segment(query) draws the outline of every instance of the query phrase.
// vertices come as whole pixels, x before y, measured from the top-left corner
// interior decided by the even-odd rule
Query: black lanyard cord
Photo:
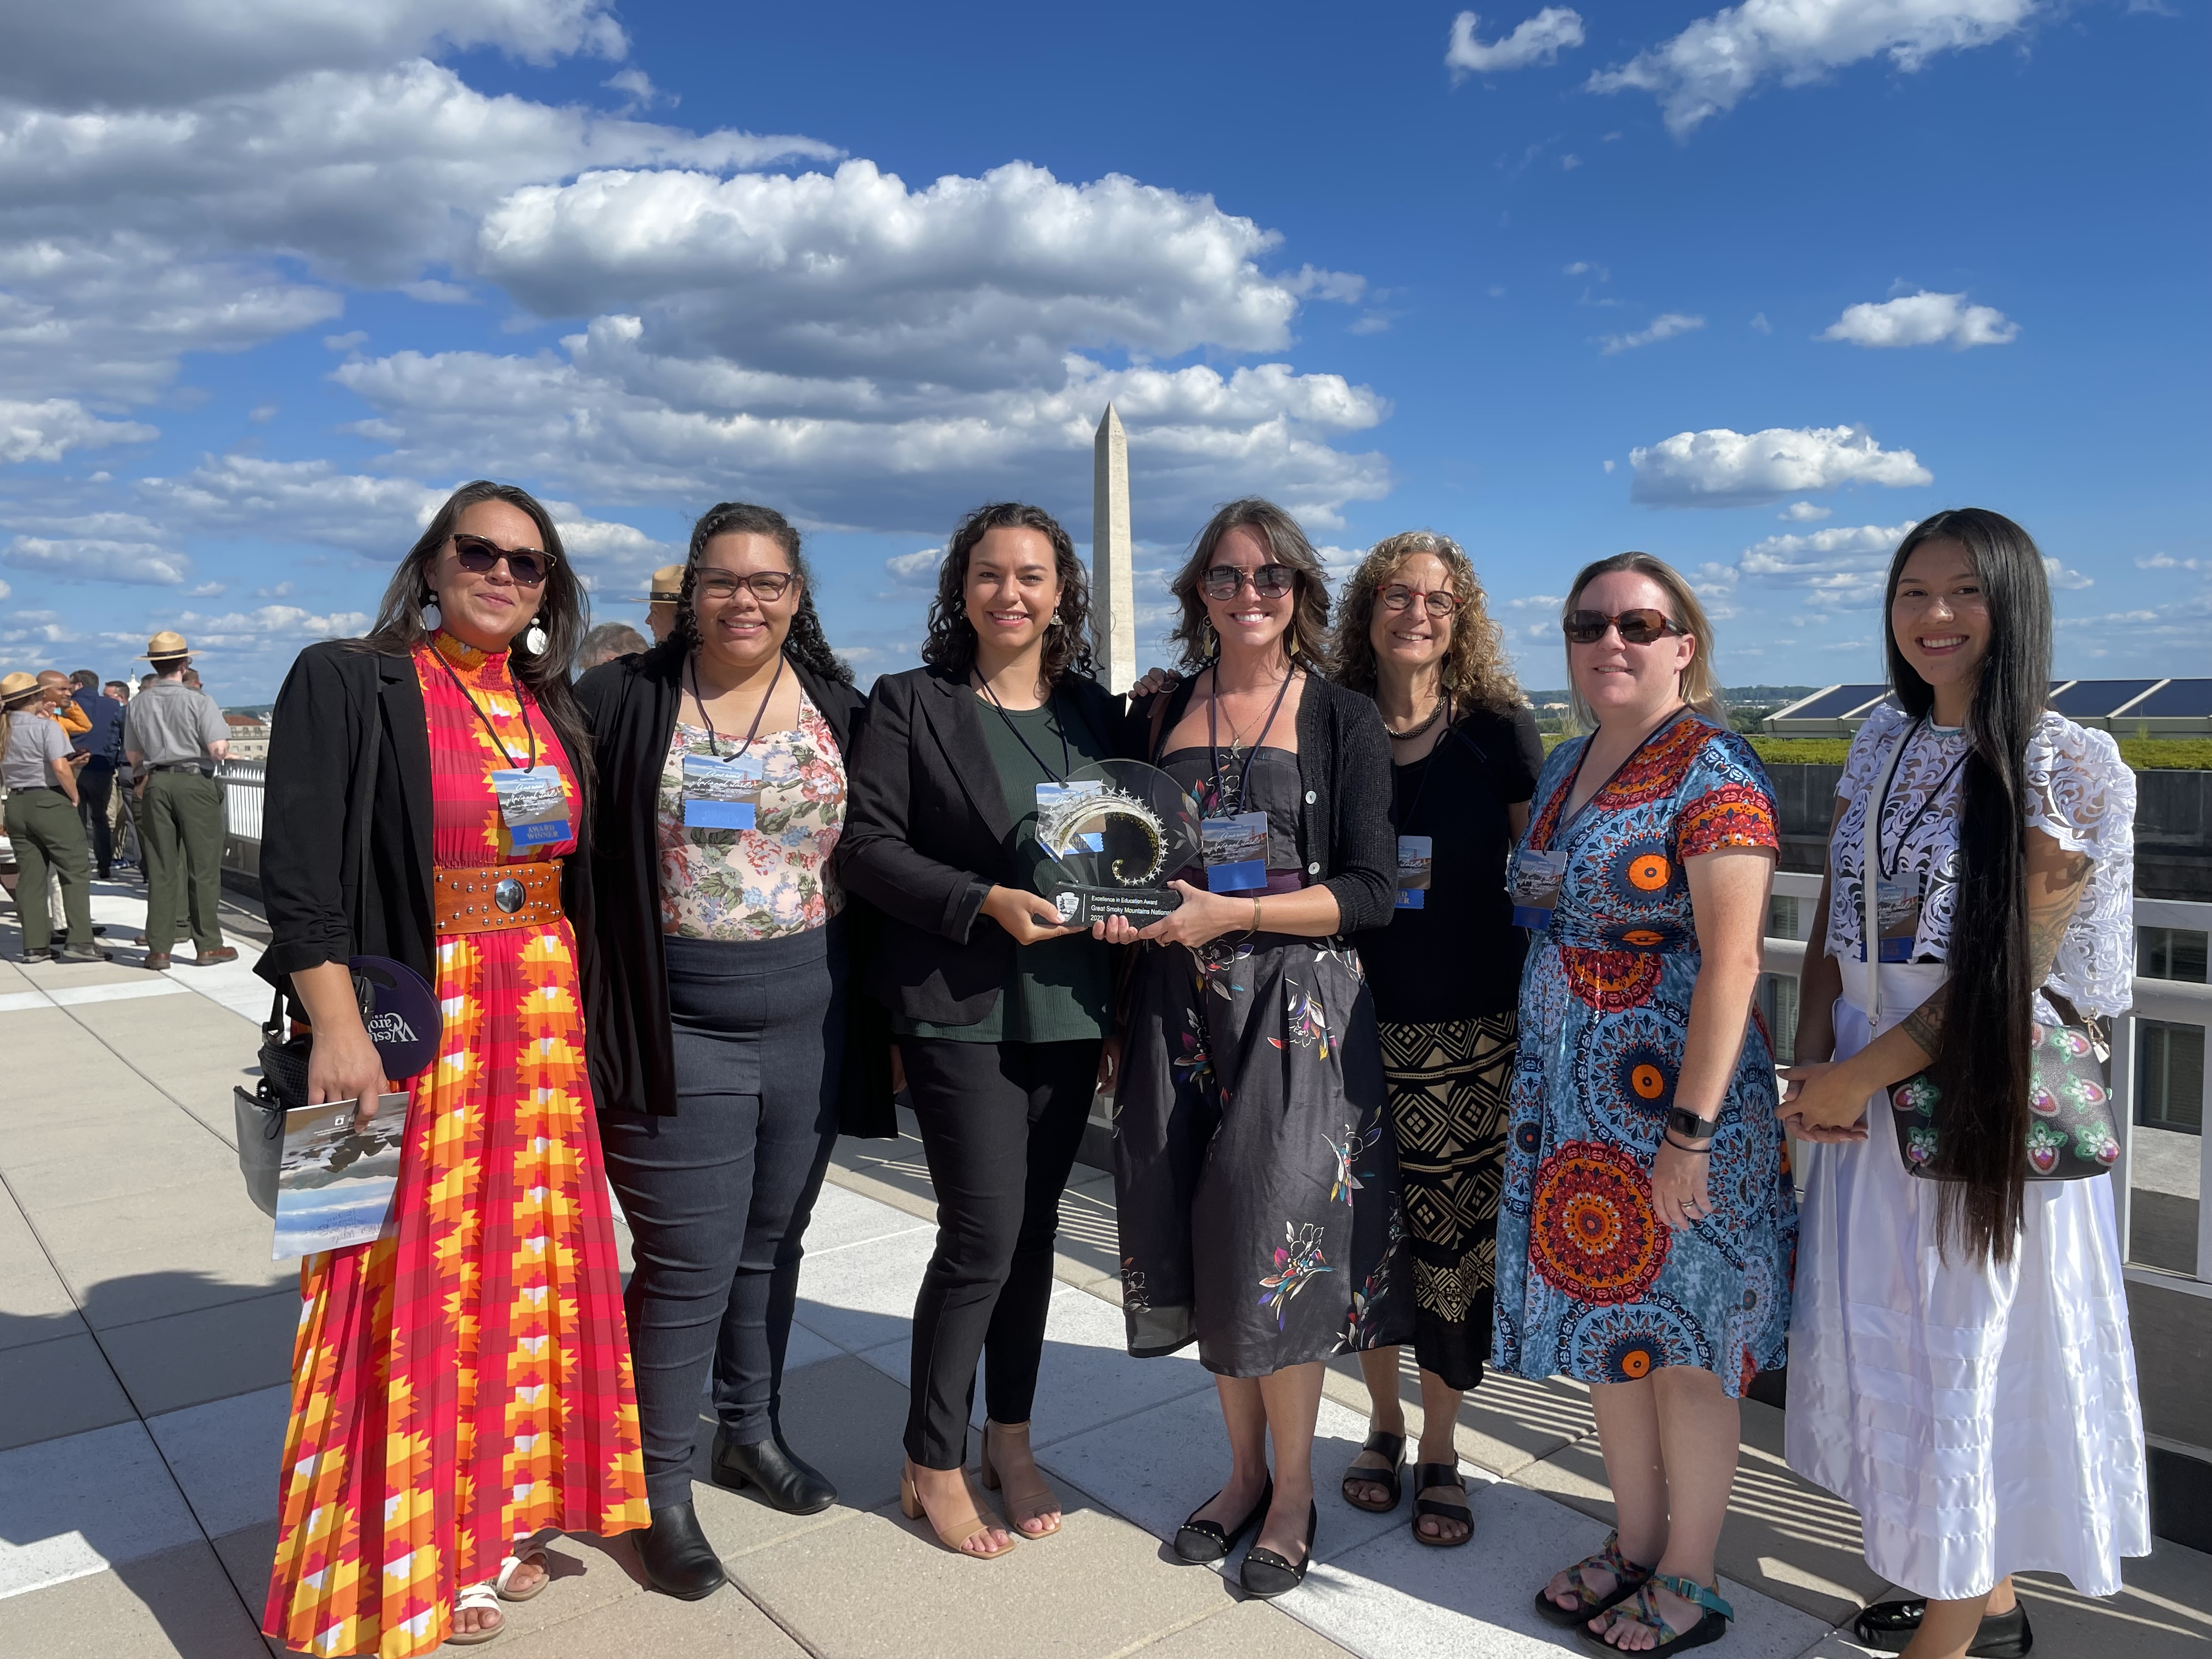
[[[1236,811],[1244,811],[1249,774],[1281,707],[1297,672],[1296,665],[1288,665],[1285,678],[1270,709],[1269,714],[1243,763],[1236,800]],[[1208,720],[1209,750],[1218,807],[1223,779],[1218,743],[1218,715],[1219,706],[1219,660],[1218,656],[1212,665],[1212,678],[1208,694]]]
[[[1900,868],[1906,839],[1939,800],[1945,787],[1963,765],[1972,747],[1970,742],[1936,784],[1892,842],[1886,860],[1877,855],[1877,874],[1881,879],[1893,879]],[[1917,720],[1900,744],[1899,762],[1886,776],[1882,793],[1874,810],[1880,813],[1886,812],[1890,789],[1912,740],[1923,728],[1933,728],[1925,720]]]
[[[749,751],[781,679],[785,659],[779,653],[776,669],[757,708],[743,744],[731,758],[740,758]],[[692,694],[704,721],[709,741],[710,757],[719,760],[718,734],[701,690],[695,652],[690,660]]]
[[[476,714],[510,769],[515,769],[515,759],[480,703],[433,641],[430,651]],[[514,680],[510,664],[508,674],[510,693],[515,696],[520,717],[531,740],[527,769],[535,770],[539,750],[534,726],[529,717],[529,708]]]
[[[975,677],[979,688],[999,714],[1001,720],[1042,772],[1055,782],[1065,783],[1073,769],[1072,757],[1066,730],[1067,721],[1058,708],[1056,689],[1049,695],[1042,707],[1050,715],[1060,737],[1063,750],[1063,766],[1060,774],[1054,775],[1048,764],[1030,744],[986,679],[975,672]]]
[[[1443,722],[1444,729],[1427,755],[1422,757],[1423,772],[1412,801],[1401,818],[1399,826],[1401,830],[1408,829],[1413,822],[1438,759],[1438,752],[1454,735],[1451,694],[1448,690],[1444,695]],[[1469,739],[1469,747],[1474,747]]]
[[[1681,705],[1644,738],[1615,768],[1604,782],[1557,829],[1568,832],[1609,784],[1653,742],[1672,728],[1688,712],[1687,705]],[[1594,732],[1579,752],[1561,793],[1554,797],[1564,802],[1572,797],[1573,788],[1595,738]],[[1540,850],[1555,850],[1550,847]]]

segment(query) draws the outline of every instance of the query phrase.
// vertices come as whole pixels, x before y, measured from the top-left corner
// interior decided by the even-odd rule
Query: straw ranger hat
[[[140,655],[140,659],[158,662],[187,657],[191,654],[189,646],[184,636],[176,632],[165,630],[155,634],[149,640],[147,650]]]
[[[41,689],[38,678],[32,673],[18,671],[0,677],[0,706],[10,706],[39,693]]]
[[[647,598],[649,603],[679,603],[686,565],[679,563],[659,568],[653,573]]]

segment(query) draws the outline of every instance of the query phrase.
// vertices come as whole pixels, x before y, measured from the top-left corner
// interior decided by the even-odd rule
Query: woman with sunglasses
[[[1390,732],[1400,886],[1390,922],[1356,939],[1375,1002],[1391,1126],[1396,1139],[1410,1255],[1422,1426],[1414,1483],[1413,1537],[1432,1547],[1465,1545],[1474,1531],[1454,1438],[1463,1391],[1478,1384],[1491,1342],[1498,1204],[1508,1092],[1516,1062],[1517,995],[1527,936],[1513,925],[1504,877],[1511,847],[1526,827],[1542,744],[1470,561],[1452,539],[1422,530],[1391,537],[1374,547],[1344,588],[1335,636],[1338,683],[1373,697]],[[1399,1393],[1399,1349],[1368,1348],[1359,1357],[1372,1401],[1368,1443],[1342,1478],[1345,1501],[1376,1513],[1396,1509],[1406,1428]]]
[[[711,1382],[716,1424],[708,1474],[786,1513],[814,1514],[836,1501],[836,1488],[784,1440],[780,1391],[806,1228],[840,1125],[856,1134],[895,1134],[884,1023],[851,1017],[845,991],[864,915],[848,902],[830,866],[847,819],[847,759],[863,701],[823,635],[797,530],[770,507],[725,501],[695,526],[669,640],[587,672],[578,694],[596,737],[599,787],[592,844],[603,953],[590,988],[589,1051],[610,1173],[637,1248],[625,1302],[635,1352],[651,1527],[637,1541],[647,1578],[665,1594],[693,1600],[720,1587],[725,1571],[697,1522],[690,1492],[701,1399]]]
[[[617,1253],[584,1050],[582,985],[594,967],[587,823],[592,786],[591,749],[566,673],[586,622],[584,597],[546,510],[521,489],[481,481],[465,485],[437,512],[395,574],[367,639],[311,645],[297,659],[276,704],[260,872],[272,938],[257,968],[312,1027],[309,1102],[362,1101],[366,1118],[388,1086],[412,1092],[390,1230],[379,1242],[304,1258],[277,1541],[262,1629],[294,1650],[394,1659],[491,1639],[503,1626],[499,1601],[527,1600],[548,1583],[541,1536],[563,1531],[614,1535],[647,1524],[646,1492]],[[349,960],[388,957],[426,982],[444,1015],[434,1066],[391,1085],[356,1003]]]
[[[1037,507],[1002,502],[975,510],[952,534],[941,564],[920,668],[878,680],[854,764],[852,817],[838,873],[886,915],[884,939],[864,988],[889,1009],[939,1209],[937,1242],[916,1299],[901,1505],[952,1552],[986,1559],[1059,1531],[1062,1511],[1030,1452],[1030,1422],[1050,1297],[1059,1206],[1095,1093],[1114,1076],[1111,955],[1039,896],[1050,862],[1036,836],[1040,796],[1085,767],[1113,757],[1122,704],[1091,678],[1086,582],[1069,536]],[[981,1514],[964,1469],[978,1358],[987,1358],[981,1477],[1002,1496],[1004,1525]]]
[[[1790,1466],[1858,1510],[1872,1570],[1910,1594],[1857,1614],[1855,1639],[1918,1659],[2024,1656],[2033,1640],[2011,1575],[2028,1569],[2062,1572],[2086,1596],[2118,1593],[2123,1558],[2150,1553],[2143,1434],[2110,1179],[2027,1180],[2031,1128],[2049,1135],[2030,1058],[2037,1030],[2124,1012],[2131,1003],[2133,776],[2111,738],[2048,711],[2052,624],[2045,560],[2024,529],[1992,511],[1965,509],[1933,514],[1903,538],[1887,575],[1886,655],[1896,705],[1878,708],[1856,737],[1838,793],[1826,876],[1808,954],[1785,1120],[1808,1148],[1785,1448]],[[1901,1156],[1887,1092],[1924,1068],[1942,1097],[1929,1179],[1916,1179]],[[1873,952],[1863,910],[1871,885]]]
[[[1182,906],[1140,931],[1117,917],[1099,928],[1113,942],[1143,941],[1129,986],[1115,1146],[1125,1316],[1133,1355],[1166,1355],[1196,1341],[1201,1364],[1215,1374],[1231,1454],[1228,1479],[1178,1531],[1174,1546],[1187,1562],[1219,1561],[1256,1526],[1241,1581],[1252,1595],[1279,1595],[1304,1581],[1317,1527],[1311,1461],[1324,1358],[1340,1351],[1398,1343],[1412,1333],[1413,1304],[1404,1288],[1397,1174],[1372,1003],[1348,936],[1389,922],[1395,889],[1389,738],[1372,700],[1329,681],[1326,576],[1310,544],[1289,514],[1263,500],[1238,500],[1217,512],[1174,581],[1184,666],[1199,672],[1132,720],[1149,757],[1192,795],[1213,852],[1173,882]]]
[[[1719,1639],[1734,1613],[1717,1589],[1714,1559],[1737,1460],[1741,1393],[1756,1373],[1784,1363],[1796,1218],[1767,1035],[1752,1017],[1778,834],[1771,787],[1748,743],[1722,725],[1708,622],[1688,584],[1662,560],[1630,552],[1588,565],[1575,580],[1563,617],[1574,714],[1590,733],[1555,748],[1536,784],[1534,817],[1514,858],[1515,919],[1534,934],[1521,988],[1520,1035],[1498,1241],[1492,1364],[1532,1380],[1562,1373],[1588,1384],[1618,1521],[1601,1551],[1558,1573],[1534,1597],[1539,1613],[1625,1651],[1677,1651]]]

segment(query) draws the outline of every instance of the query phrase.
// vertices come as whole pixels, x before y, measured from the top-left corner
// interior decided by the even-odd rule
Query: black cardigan
[[[1340,913],[1340,933],[1347,935],[1389,923],[1396,896],[1396,842],[1390,815],[1393,777],[1389,735],[1373,699],[1308,673],[1297,720],[1299,768],[1304,791],[1297,842],[1306,876],[1335,893]],[[1167,738],[1188,710],[1197,678],[1194,676],[1136,707],[1128,720],[1135,751],[1158,765]],[[1160,695],[1168,700],[1154,738],[1152,717]]]
[[[992,884],[1023,885],[1007,849],[1014,826],[981,727],[978,701],[962,676],[927,666],[878,679],[850,766],[848,830],[836,854],[836,871],[848,890],[873,902],[887,917],[881,949],[862,983],[890,1011],[921,1022],[949,1025],[973,1024],[990,1013],[1013,966],[1013,939],[998,926],[975,927],[982,902]],[[1086,678],[1069,674],[1054,689],[1103,740],[1114,744],[1124,728],[1122,699]]]
[[[276,988],[289,990],[292,973],[359,954],[382,955],[404,963],[435,985],[432,783],[426,714],[412,659],[369,649],[356,641],[309,645],[296,659],[275,704],[266,771],[258,872],[271,938],[256,970]],[[587,824],[578,824],[578,853],[562,861],[562,904],[578,942],[581,973],[588,983],[592,964],[593,917]]]
[[[592,862],[599,899],[596,971],[585,981],[588,1057],[596,1100],[600,1109],[673,1115],[677,1110],[670,1005],[664,949],[657,816],[659,784],[681,700],[682,648],[664,645],[599,665],[581,677],[576,691],[594,737],[598,777]],[[850,998],[839,1112],[845,1133],[878,1137],[897,1133],[890,1085],[888,1020],[864,998]],[[866,701],[853,686],[792,663],[793,671],[849,758]],[[865,903],[848,903],[843,914],[850,970],[858,970],[872,953],[878,921]]]

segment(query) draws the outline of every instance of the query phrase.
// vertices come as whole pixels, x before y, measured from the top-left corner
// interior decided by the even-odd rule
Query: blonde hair
[[[1668,597],[1667,612],[1696,641],[1692,659],[1680,674],[1679,692],[1685,704],[1723,727],[1727,723],[1725,703],[1715,677],[1712,628],[1705,612],[1686,580],[1668,562],[1645,552],[1629,551],[1592,562],[1579,572],[1562,607],[1561,623],[1579,606],[1580,597],[1590,584],[1607,574],[1627,572],[1643,575],[1659,586]],[[1593,730],[1598,722],[1575,682],[1571,652],[1567,662],[1571,716],[1583,731]]]
[[[1332,653],[1338,665],[1338,683],[1370,696],[1377,684],[1377,668],[1370,635],[1371,619],[1378,594],[1407,560],[1417,554],[1430,554],[1445,565],[1460,605],[1452,617],[1450,641],[1442,668],[1440,689],[1461,702],[1481,705],[1502,714],[1520,707],[1525,700],[1506,658],[1502,629],[1486,611],[1486,595],[1466,553],[1454,539],[1429,530],[1400,532],[1376,544],[1352,575],[1340,595]]]

